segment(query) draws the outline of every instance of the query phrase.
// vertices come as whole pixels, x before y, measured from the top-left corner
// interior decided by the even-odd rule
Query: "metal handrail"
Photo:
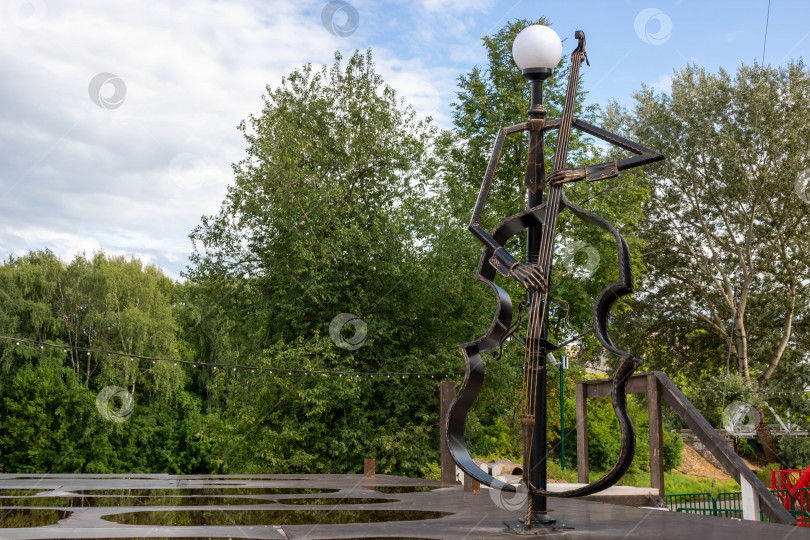
[[[661,384],[661,395],[671,407],[720,463],[734,478],[742,486],[743,479],[752,488],[760,503],[762,512],[771,522],[796,525],[796,519],[759,479],[701,414],[668,376],[659,370],[652,372]]]

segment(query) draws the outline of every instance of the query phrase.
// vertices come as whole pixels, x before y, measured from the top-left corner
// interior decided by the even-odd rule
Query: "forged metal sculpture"
[[[562,116],[560,120],[546,120],[542,102],[542,81],[552,73],[550,68],[523,69],[524,75],[532,81],[532,100],[528,121],[503,128],[499,131],[468,229],[485,245],[475,278],[493,289],[497,302],[493,323],[485,336],[460,346],[467,366],[463,383],[444,420],[451,455],[458,466],[481,483],[505,491],[517,491],[516,486],[504,483],[485,472],[474,463],[465,443],[464,428],[466,417],[483,384],[485,368],[480,354],[498,348],[516,327],[512,327],[513,305],[508,293],[494,282],[497,273],[517,280],[528,292],[528,319],[523,376],[523,435],[524,483],[529,495],[527,519],[522,527],[529,528],[535,523],[550,525],[555,522],[546,513],[546,497],[574,497],[595,493],[615,484],[629,468],[635,452],[634,429],[626,406],[626,383],[641,361],[614,346],[608,334],[607,318],[614,303],[621,297],[634,291],[629,251],[626,241],[608,221],[571,203],[562,192],[566,183],[607,179],[618,176],[620,171],[661,160],[661,154],[574,117],[573,113],[580,65],[586,58],[584,33],[577,31],[577,46],[571,56],[571,68]],[[546,355],[558,347],[548,341],[548,294],[558,213],[566,208],[585,222],[610,232],[615,240],[618,254],[619,279],[602,290],[593,307],[593,332],[603,347],[622,358],[613,378],[612,403],[621,431],[621,448],[616,463],[602,478],[579,488],[561,492],[546,491],[546,412],[545,401]],[[530,131],[529,153],[525,181],[529,201],[527,210],[506,218],[489,234],[479,225],[506,136]],[[634,154],[629,158],[584,167],[566,168],[570,133],[573,127]],[[552,129],[559,129],[551,174],[546,177],[543,153],[543,134]],[[527,261],[519,262],[504,247],[509,239],[525,229],[527,233]],[[547,190],[547,200],[543,202],[543,190]]]

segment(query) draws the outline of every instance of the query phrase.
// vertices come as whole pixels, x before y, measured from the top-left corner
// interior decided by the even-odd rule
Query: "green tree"
[[[797,380],[795,368],[803,358],[795,330],[808,316],[808,255],[810,247],[810,206],[803,198],[798,176],[810,166],[810,108],[810,75],[801,60],[782,67],[741,65],[734,76],[721,69],[715,74],[693,64],[675,73],[671,94],[656,94],[647,87],[636,95],[637,104],[627,126],[639,141],[663,152],[668,160],[650,169],[651,195],[642,233],[649,246],[645,259],[649,272],[644,287],[648,292],[637,307],[646,313],[638,341],[643,339],[653,363],[681,373],[685,380],[739,373],[756,397],[762,419],[758,432],[769,462],[777,459],[761,400],[776,390],[801,388],[807,381]],[[785,363],[788,367],[778,389],[771,382]]]
[[[17,371],[0,407],[3,419],[0,431],[0,447],[3,457],[3,470],[9,472],[114,472],[110,466],[114,458],[114,451],[106,435],[109,431],[99,418],[95,408],[95,395],[76,380],[70,368],[61,364],[61,359],[47,354],[36,364],[28,364]]]
[[[66,265],[49,251],[31,253],[25,257],[12,257],[0,267],[0,329],[3,335],[43,340],[55,339],[60,335],[62,326],[60,318],[54,313],[53,302],[59,283],[66,271]],[[4,388],[2,380],[6,379],[30,359],[28,348],[16,349],[14,343],[2,341],[0,345],[0,356],[4,376],[0,381],[0,389]]]
[[[196,245],[182,312],[195,327],[184,344],[186,354],[205,361],[246,362],[265,358],[269,365],[291,368],[312,364],[310,346],[321,352],[317,365],[322,369],[374,372],[459,370],[453,305],[445,301],[441,283],[434,283],[436,256],[429,241],[438,223],[427,203],[436,204],[427,192],[436,167],[432,143],[437,131],[400,100],[375,71],[371,53],[355,53],[345,61],[338,53],[334,64],[317,69],[307,65],[285,77],[278,88],[267,88],[264,111],[240,124],[247,143],[247,157],[234,167],[235,179],[218,214],[204,217],[191,236]],[[227,412],[224,426],[228,434],[223,440],[262,440],[231,452],[230,470],[283,470],[284,466],[305,470],[356,471],[371,448],[379,448],[377,458],[385,470],[415,474],[421,466],[416,456],[423,452],[438,455],[438,430],[423,425],[438,426],[436,385],[418,384],[406,392],[400,382],[365,379],[347,384],[345,396],[336,392],[347,379],[308,381],[298,400],[284,400],[269,411],[277,393],[297,392],[263,375],[269,389],[247,398],[237,379],[203,380],[212,405]],[[368,338],[361,348],[345,351],[328,339],[330,320],[342,313],[353,313],[367,324]],[[302,404],[313,407],[313,412],[302,411]]]
[[[203,400],[187,390],[191,380],[180,366],[117,355],[38,346],[2,340],[0,346],[4,382],[0,387],[0,438],[7,460],[3,463],[7,471],[68,472],[204,472],[216,470],[217,464],[211,459],[212,443],[206,436],[208,422],[217,425],[216,415],[202,414]],[[141,261],[96,254],[91,258],[78,256],[68,264],[46,251],[11,258],[0,266],[0,328],[2,335],[82,347],[91,347],[144,356],[177,357],[174,295],[176,286],[155,267],[142,265]],[[99,391],[108,386],[125,387],[136,403],[132,415],[121,425],[102,417],[94,404]]]
[[[218,215],[206,217],[191,235],[196,247],[189,278],[210,287],[219,280],[221,296],[228,296],[233,278],[244,278],[233,287],[249,289],[239,297],[239,305],[245,314],[245,333],[254,340],[254,351],[269,342],[325,331],[331,318],[344,311],[368,316],[375,325],[369,338],[382,343],[394,338],[396,325],[408,327],[407,314],[397,323],[374,321],[375,314],[396,311],[389,308],[413,292],[409,277],[414,270],[426,216],[422,197],[431,168],[430,142],[434,130],[416,120],[414,111],[404,105],[374,71],[371,52],[354,54],[344,65],[339,54],[334,65],[317,70],[308,65],[284,78],[280,88],[269,88],[262,114],[244,121],[240,127],[248,143],[247,157],[235,166],[236,182],[230,189]]]

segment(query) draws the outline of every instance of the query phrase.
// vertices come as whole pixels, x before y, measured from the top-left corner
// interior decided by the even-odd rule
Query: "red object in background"
[[[804,470],[797,469],[789,470],[776,470],[772,471],[772,489],[782,490],[786,490],[793,494],[799,489],[810,487],[810,466]]]
[[[784,506],[787,510],[810,512],[810,477],[810,466],[804,470],[797,469],[789,470],[776,470],[772,471],[772,489],[781,491],[774,494],[782,501]],[[808,519],[802,514],[796,516],[797,520],[797,525],[804,527],[809,526]]]

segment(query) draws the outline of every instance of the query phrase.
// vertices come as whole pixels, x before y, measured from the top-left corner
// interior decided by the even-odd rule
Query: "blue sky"
[[[399,56],[423,62],[428,69],[446,69],[453,85],[458,73],[465,73],[474,65],[484,65],[486,59],[479,37],[492,34],[510,20],[546,16],[560,36],[569,41],[564,46],[564,55],[571,52],[574,31],[581,29],[586,33],[590,66],[583,66],[581,73],[591,102],[602,104],[613,98],[626,105],[632,104],[632,95],[644,83],[667,90],[673,71],[693,61],[713,71],[721,67],[732,70],[742,63],[761,62],[768,9],[768,0],[716,1],[631,1],[580,0],[576,2],[550,1],[446,2],[423,2],[437,7],[434,12],[413,9],[413,3],[355,3],[361,17],[351,46],[383,48],[399,51]],[[766,64],[781,64],[810,53],[810,2],[773,0],[771,4],[768,36],[764,59]],[[439,119],[445,121],[453,95],[443,95]]]
[[[261,110],[264,87],[277,85],[284,74],[305,63],[330,63],[335,50],[373,49],[379,73],[423,115],[432,115],[441,126],[448,127],[458,76],[486,61],[481,39],[513,19],[546,16],[566,43],[564,53],[570,53],[575,29],[585,30],[591,64],[581,72],[592,103],[603,104],[612,98],[632,106],[632,94],[644,83],[668,92],[672,72],[693,61],[713,71],[761,60],[768,1],[564,1],[420,0],[412,2],[351,0],[324,23],[325,0],[257,0],[1,0],[0,15],[0,257],[48,247],[63,258],[102,249],[160,265],[177,279],[192,249],[187,235],[204,214],[216,213],[232,178],[230,165],[243,157],[245,144],[235,128],[241,119]],[[780,64],[810,54],[810,5],[800,1],[772,0],[765,63]]]

